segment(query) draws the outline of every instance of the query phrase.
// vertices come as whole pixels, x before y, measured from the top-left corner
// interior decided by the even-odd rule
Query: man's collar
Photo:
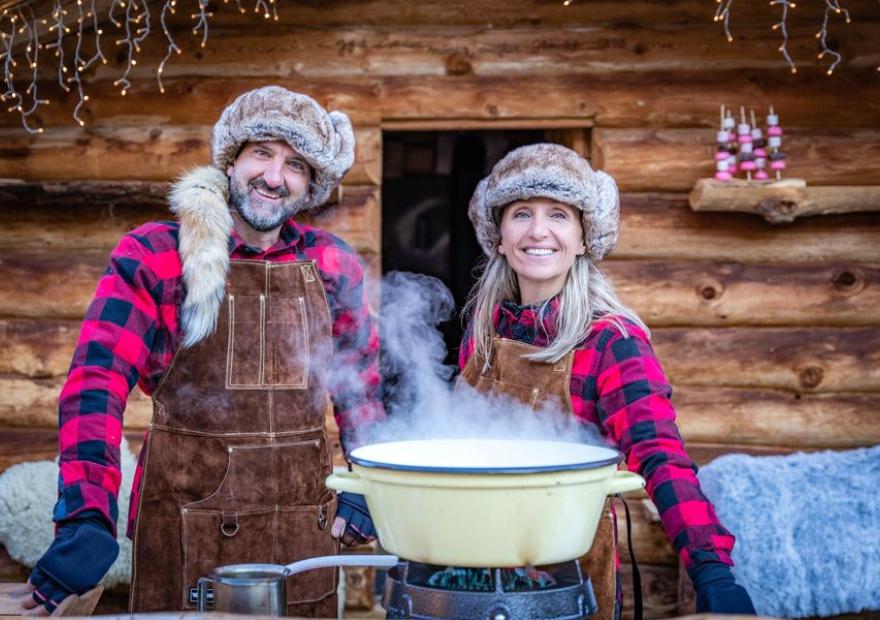
[[[301,230],[293,218],[290,218],[283,223],[279,232],[279,238],[274,244],[265,250],[247,244],[233,227],[229,241],[229,250],[230,254],[238,253],[251,256],[268,255],[280,250],[285,250],[299,242],[302,236]]]

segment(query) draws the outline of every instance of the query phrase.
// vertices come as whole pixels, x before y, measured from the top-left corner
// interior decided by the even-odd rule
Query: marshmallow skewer
[[[751,132],[753,152],[755,156],[755,164],[757,169],[755,175],[755,180],[766,180],[770,177],[765,170],[767,154],[765,149],[766,143],[761,128],[757,126],[755,116],[754,110],[750,110],[752,126]]]
[[[737,128],[737,141],[739,145],[739,152],[738,159],[739,169],[745,171],[747,176],[747,180],[752,180],[752,172],[758,170],[755,161],[756,158],[753,152],[753,144],[751,132],[751,127],[746,119],[744,107],[741,106],[740,110],[741,114],[741,121]]]
[[[769,155],[771,170],[775,171],[776,179],[781,179],[781,171],[786,168],[786,156],[781,150],[783,131],[779,124],[778,114],[775,114],[771,104],[766,120],[767,124],[768,146],[772,149]]]
[[[730,159],[731,159],[729,131],[725,126],[726,122],[724,105],[720,109],[720,128],[716,135],[717,148],[715,156],[716,172],[714,178],[720,182],[726,182],[732,180],[732,173],[730,170]]]

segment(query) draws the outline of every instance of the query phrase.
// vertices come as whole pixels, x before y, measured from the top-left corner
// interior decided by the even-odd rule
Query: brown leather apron
[[[138,520],[135,527],[132,583],[130,612],[193,610],[188,591],[217,565],[254,562],[284,564],[308,557],[338,553],[338,544],[329,534],[335,511],[335,496],[323,483],[332,468],[332,450],[324,427],[328,393],[317,374],[327,368],[332,350],[330,313],[321,279],[313,262],[276,263],[233,259],[215,334],[190,348],[180,348],[154,394],[154,411],[145,453]],[[324,569],[298,574],[287,583],[288,615],[337,617],[337,569]]]
[[[493,338],[493,364],[484,374],[482,357],[473,354],[460,375],[460,380],[464,381],[482,393],[510,396],[534,408],[554,400],[562,410],[572,411],[570,387],[574,351],[555,364],[529,360],[523,356],[541,350],[540,348],[508,339]],[[613,620],[619,612],[616,608],[618,581],[616,572],[615,523],[608,500],[605,504],[604,510],[589,552],[579,560],[583,573],[590,577],[597,601],[598,611],[590,620]]]

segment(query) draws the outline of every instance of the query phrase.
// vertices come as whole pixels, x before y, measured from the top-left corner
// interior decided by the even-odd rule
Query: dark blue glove
[[[93,513],[61,524],[53,542],[35,566],[29,578],[30,583],[36,588],[32,595],[36,602],[43,605],[50,613],[70,594],[82,594],[92,589],[104,576],[118,556],[119,546],[103,518]]]
[[[341,540],[346,546],[368,543],[376,538],[376,533],[364,496],[359,494],[340,492],[338,496],[338,504],[336,516],[345,520],[346,524]]]
[[[704,562],[690,569],[689,573],[696,592],[696,613],[705,613],[710,612],[722,614],[757,615],[749,595],[744,588],[736,584],[733,574],[728,566],[719,562]]]

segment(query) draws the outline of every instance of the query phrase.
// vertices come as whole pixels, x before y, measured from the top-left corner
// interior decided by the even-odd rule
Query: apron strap
[[[640,572],[635,558],[632,540],[632,528],[630,511],[628,506],[622,495],[616,493],[615,497],[621,501],[624,507],[625,511],[627,527],[627,540],[631,562],[632,570],[633,591],[634,605],[634,620],[643,620],[643,603],[642,586],[640,576]]]

